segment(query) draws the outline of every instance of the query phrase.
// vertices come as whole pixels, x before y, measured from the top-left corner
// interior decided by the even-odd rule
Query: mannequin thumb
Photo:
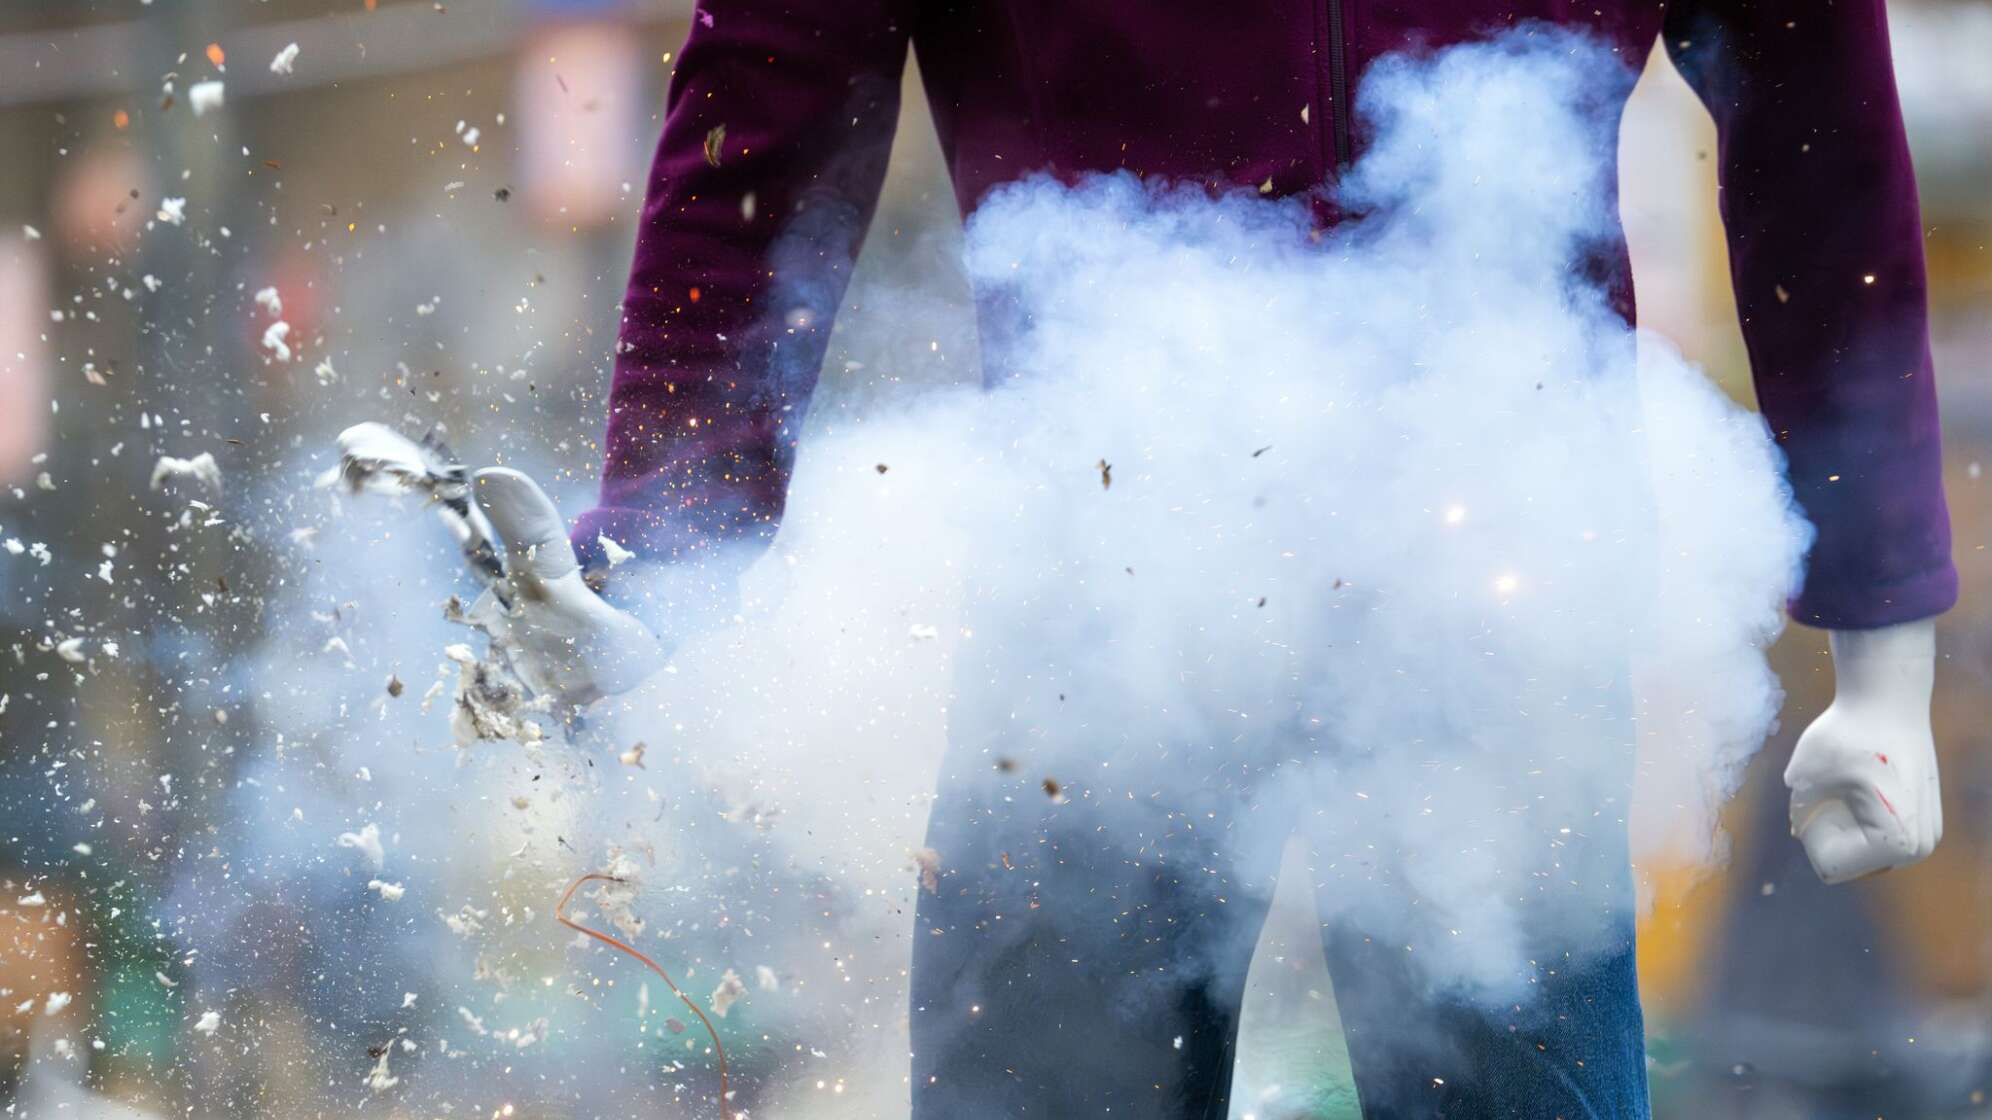
[[[566,536],[565,524],[553,502],[529,476],[511,468],[495,467],[478,470],[472,477],[475,500],[508,550],[508,569],[515,575],[528,574],[542,581],[558,579],[578,571],[578,563]]]

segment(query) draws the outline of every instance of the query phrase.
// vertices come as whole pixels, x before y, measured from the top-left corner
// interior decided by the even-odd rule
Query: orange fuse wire
[[[660,977],[672,993],[692,1011],[708,1033],[717,1058],[719,1081],[719,1103],[722,1120],[733,1120],[726,1056],[717,1031],[706,1015],[693,1000],[680,989],[666,972],[651,958],[635,948],[613,936],[585,926],[569,918],[566,913],[567,906],[579,888],[590,881],[621,884],[624,880],[602,873],[588,873],[579,877],[568,886],[555,907],[554,916],[559,923],[577,932],[601,942],[634,958]]]

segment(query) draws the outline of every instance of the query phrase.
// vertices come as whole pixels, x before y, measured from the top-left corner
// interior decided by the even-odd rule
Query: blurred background
[[[457,588],[427,521],[340,509],[313,484],[339,428],[361,419],[446,428],[470,463],[515,462],[544,477],[571,513],[591,496],[620,293],[666,82],[692,13],[687,0],[0,0],[0,860],[0,1101],[79,1115],[712,1115],[703,1047],[634,971],[563,956],[545,877],[515,877],[496,847],[535,842],[598,863],[599,840],[539,775],[579,763],[514,755],[460,766],[438,710],[421,701],[450,630],[429,610]],[[1781,771],[1794,735],[1831,695],[1823,634],[1793,628],[1773,653],[1789,693],[1781,725],[1729,813],[1730,857],[1720,869],[1645,867],[1641,958],[1656,1109],[1662,1117],[1992,1117],[1992,741],[1992,588],[1983,462],[1992,448],[1992,2],[1899,0],[1890,6],[1898,76],[1920,174],[1962,604],[1941,622],[1937,714],[1948,832],[1928,864],[1849,887],[1822,889],[1786,832]],[[1666,335],[1740,400],[1750,393],[1714,201],[1711,125],[1664,58],[1653,59],[1630,109],[1620,158],[1643,326]],[[932,301],[930,333],[910,339],[840,320],[811,425],[836,424],[884,396],[977,377],[954,207],[916,77],[913,72],[885,197],[849,304],[888,296]],[[773,994],[728,1021],[757,1115],[890,1116],[905,1090],[862,1061],[903,1035],[903,959],[875,952],[843,1021],[785,1020]],[[1254,967],[1234,1117],[1355,1116],[1334,1010],[1307,905],[1282,896]],[[157,458],[212,453],[219,481],[153,477]],[[688,986],[707,991],[725,965],[691,956]],[[757,982],[771,994],[822,981],[804,969]],[[878,925],[837,916],[842,936]]]

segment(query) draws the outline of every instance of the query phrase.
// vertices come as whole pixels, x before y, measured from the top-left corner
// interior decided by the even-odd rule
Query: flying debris
[[[938,894],[939,876],[942,865],[940,852],[932,848],[922,848],[909,851],[909,856],[917,872],[921,888],[931,894]]]
[[[444,655],[459,666],[457,689],[450,723],[458,747],[467,747],[479,741],[515,741],[530,747],[546,738],[541,726],[527,716],[548,708],[551,699],[530,700],[523,685],[496,651],[480,658],[467,644],[457,643],[446,647]]]
[[[597,542],[602,549],[609,565],[612,569],[635,557],[637,553],[623,547],[617,542],[604,534],[598,534]]]
[[[200,117],[211,111],[220,109],[223,105],[225,97],[225,84],[219,80],[197,82],[187,88],[188,102],[196,117]]]
[[[155,463],[150,479],[150,488],[159,490],[168,479],[184,477],[193,479],[203,484],[213,492],[219,493],[222,487],[222,477],[218,465],[211,452],[201,452],[193,457],[185,459],[162,455]]]
[[[510,608],[509,592],[505,587],[505,571],[489,521],[470,499],[469,472],[433,430],[419,441],[411,440],[383,424],[366,422],[347,428],[337,439],[341,462],[337,471],[322,478],[320,482],[343,481],[349,492],[416,493],[427,494],[462,551],[469,566],[504,607]]]
[[[357,832],[346,832],[339,835],[336,840],[338,847],[358,850],[366,859],[370,866],[377,870],[384,866],[385,853],[377,824],[369,823]]]
[[[724,972],[720,981],[710,996],[710,1005],[714,1013],[724,1019],[732,1007],[746,996],[747,989],[740,976],[730,968]]]
[[[260,340],[263,348],[269,351],[275,360],[286,363],[292,360],[294,353],[287,340],[291,329],[287,322],[279,320],[267,326]]]

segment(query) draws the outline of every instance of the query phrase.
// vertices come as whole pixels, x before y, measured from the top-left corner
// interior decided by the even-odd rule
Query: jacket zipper
[[[1343,170],[1351,162],[1350,109],[1348,98],[1347,53],[1342,0],[1328,0],[1329,39],[1331,98],[1332,102],[1331,115],[1336,172]]]

